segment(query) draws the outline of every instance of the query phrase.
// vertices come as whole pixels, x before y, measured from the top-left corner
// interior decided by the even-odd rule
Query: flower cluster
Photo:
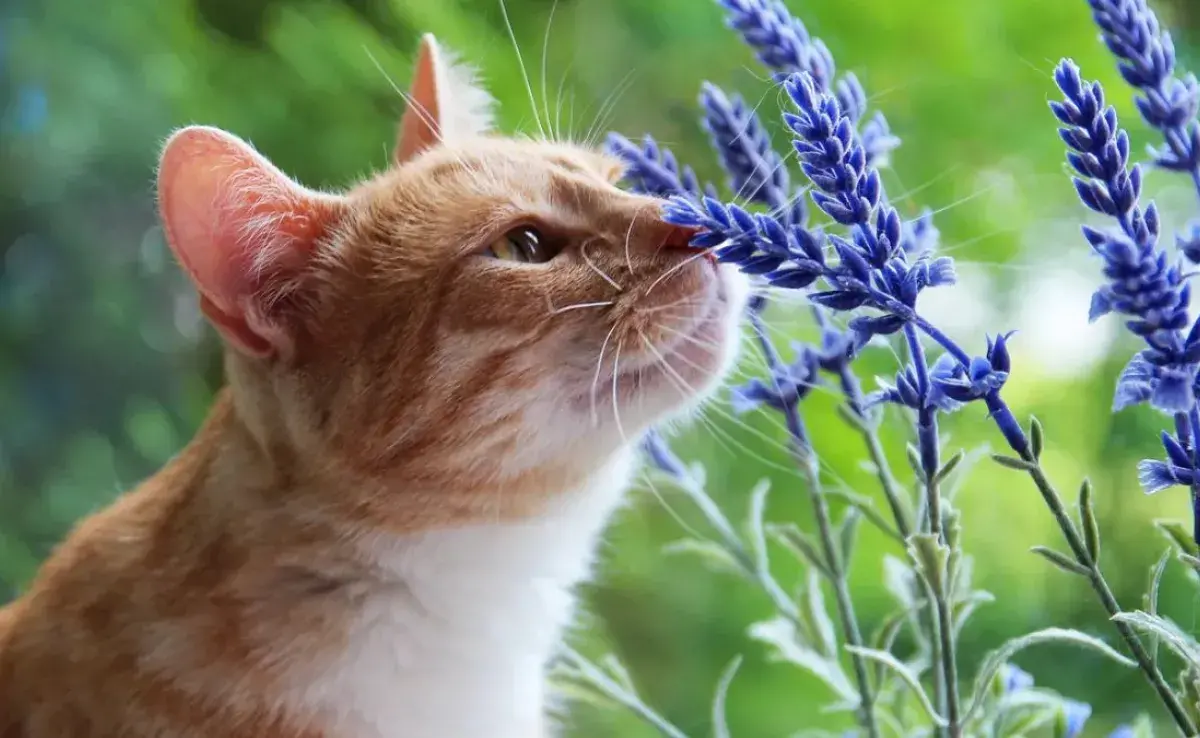
[[[781,414],[812,510],[815,532],[764,523],[766,484],[754,489],[744,534],[705,492],[703,468],[685,465],[656,431],[645,437],[646,456],[690,498],[716,536],[688,540],[687,549],[740,574],[766,594],[779,617],[750,631],[822,680],[855,712],[860,736],[880,738],[889,670],[912,691],[921,708],[916,731],[956,738],[1011,721],[1028,729],[1054,720],[1056,737],[1079,738],[1092,708],[1035,687],[1031,676],[1006,663],[1018,650],[1040,642],[1065,641],[1088,646],[1143,672],[1183,735],[1197,734],[1183,695],[1171,687],[1138,632],[1173,633],[1171,623],[1154,614],[1123,612],[1099,567],[1100,540],[1089,483],[1082,484],[1077,517],[1070,514],[1039,462],[1045,438],[1035,419],[1028,437],[1000,395],[1012,373],[1008,332],[986,337],[983,355],[972,355],[920,314],[918,302],[924,290],[955,282],[954,262],[937,254],[939,235],[929,210],[906,223],[888,197],[879,172],[897,141],[853,74],[838,75],[828,48],[777,0],[715,0],[727,11],[727,22],[769,70],[790,104],[782,118],[808,186],[797,189],[763,122],[743,98],[706,83],[700,91],[701,118],[737,202],[726,202],[650,137],[638,145],[614,133],[607,148],[628,163],[628,185],[665,199],[665,219],[697,230],[692,244],[772,287],[806,291],[820,334],[817,345],[792,343],[790,359],[775,349],[764,324],[765,290],[753,298],[747,314],[767,367],[767,375],[732,390],[734,411],[768,408]],[[1089,208],[1116,221],[1113,229],[1084,228],[1084,235],[1103,261],[1106,281],[1092,300],[1091,317],[1117,312],[1146,344],[1121,375],[1115,406],[1146,402],[1172,414],[1175,428],[1162,436],[1166,460],[1142,462],[1141,478],[1149,491],[1180,483],[1200,490],[1199,325],[1189,323],[1188,274],[1158,246],[1159,218],[1153,206],[1141,208],[1141,170],[1129,162],[1129,142],[1098,85],[1083,82],[1073,64],[1063,63],[1055,77],[1066,99],[1053,104],[1080,198]],[[996,456],[1002,465],[1026,472],[1057,521],[1070,553],[1037,546],[1034,551],[1063,571],[1085,578],[1116,625],[1131,660],[1085,634],[1053,627],[1013,639],[983,660],[970,695],[964,697],[955,638],[982,593],[972,590],[970,559],[961,549],[960,516],[940,487],[964,457],[941,461],[939,416],[980,401],[1016,456]],[[1139,110],[1168,142],[1155,156],[1160,167],[1197,172],[1196,82],[1174,77],[1174,50],[1142,0],[1088,0],[1126,79],[1140,89]],[[843,416],[861,434],[892,518],[888,521],[858,494],[828,489],[805,417],[804,401],[828,374],[846,402]],[[848,564],[859,516],[902,543],[908,556],[887,575],[901,615],[879,649],[866,648],[849,589]],[[892,472],[871,409],[885,402],[903,407],[917,430],[908,457],[921,499],[918,508]],[[893,380],[864,395],[852,365],[865,347],[895,335],[906,354]],[[769,535],[798,556],[809,576],[807,596],[794,600],[772,576],[765,539]],[[617,697],[670,737],[685,735],[624,691]],[[900,629],[910,630],[919,653],[902,665],[889,651]],[[714,703],[714,732],[729,735],[720,713],[731,670]],[[1199,223],[1180,239],[1181,250],[1200,253]],[[840,522],[826,499],[836,497],[848,505]],[[825,606],[824,587],[832,589],[836,626]],[[1127,725],[1109,738],[1142,735]],[[1185,648],[1184,662],[1200,664],[1200,656]],[[1200,670],[1185,678],[1200,684]],[[1175,649],[1168,637],[1155,643]]]
[[[693,169],[686,166],[681,168],[674,154],[668,149],[663,149],[651,136],[645,135],[641,147],[619,134],[611,133],[607,138],[606,149],[626,162],[625,181],[633,191],[661,197],[682,196],[698,198],[707,192],[712,197],[716,192],[710,186],[702,187]]]
[[[1055,79],[1065,99],[1050,106],[1063,126],[1059,132],[1069,148],[1068,160],[1075,172],[1074,183],[1081,200],[1090,209],[1115,219],[1118,227],[1104,230],[1084,226],[1082,233],[1103,261],[1107,283],[1094,294],[1090,315],[1093,320],[1112,311],[1126,316],[1128,329],[1145,341],[1147,347],[1134,356],[1120,376],[1114,401],[1115,411],[1143,401],[1176,417],[1176,435],[1162,434],[1168,461],[1144,461],[1139,465],[1140,480],[1148,492],[1179,484],[1193,486],[1197,478],[1196,440],[1200,429],[1200,416],[1197,412],[1197,371],[1200,367],[1200,323],[1189,320],[1190,291],[1179,263],[1159,247],[1159,217],[1153,203],[1143,210],[1139,204],[1142,182],[1140,166],[1129,167],[1129,137],[1119,126],[1115,110],[1106,104],[1100,83],[1083,81],[1075,63],[1065,59],[1056,69]]]
[[[1196,120],[1200,102],[1200,88],[1195,77],[1189,73],[1182,80],[1175,75],[1176,57],[1173,41],[1144,0],[1088,0],[1096,23],[1108,48],[1119,61],[1118,68],[1124,79],[1141,93],[1133,99],[1146,123],[1163,134],[1167,147],[1151,152],[1157,165],[1170,170],[1193,173],[1200,177],[1200,125]]]

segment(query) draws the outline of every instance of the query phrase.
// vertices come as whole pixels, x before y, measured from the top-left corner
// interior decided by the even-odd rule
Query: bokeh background
[[[222,126],[251,140],[282,168],[310,185],[337,189],[386,164],[401,101],[419,32],[431,31],[485,71],[507,131],[534,132],[532,109],[497,0],[8,0],[0,6],[0,602],[18,593],[69,526],[157,468],[189,440],[221,381],[218,347],[163,241],[153,206],[153,169],[158,148],[172,127],[197,122]],[[1146,499],[1137,488],[1134,463],[1157,453],[1155,436],[1164,419],[1144,408],[1110,416],[1112,381],[1133,348],[1111,320],[1087,325],[1088,296],[1099,275],[1076,228],[1083,209],[1073,200],[1046,100],[1054,93],[1049,73],[1059,56],[1074,56],[1090,77],[1103,79],[1139,145],[1150,142],[1079,0],[795,0],[791,5],[828,44],[843,69],[855,70],[903,142],[884,181],[907,215],[934,207],[946,250],[959,260],[962,285],[929,293],[929,311],[973,350],[981,350],[984,332],[1018,328],[1009,396],[1022,417],[1035,412],[1048,428],[1047,468],[1066,491],[1091,474],[1102,514],[1106,569],[1124,604],[1137,607],[1151,565],[1165,545],[1150,524],[1157,517],[1187,518],[1187,499],[1179,490]],[[740,653],[747,659],[729,695],[734,735],[767,738],[845,723],[819,711],[827,691],[744,637],[747,625],[770,614],[754,588],[661,549],[697,522],[683,499],[659,480],[641,485],[610,531],[596,582],[587,587],[578,643],[591,654],[611,650],[626,663],[645,699],[694,736],[708,735],[712,688],[724,664]],[[650,131],[708,178],[720,177],[697,120],[695,99],[703,79],[741,92],[776,122],[777,96],[707,0],[507,0],[539,106],[544,98],[575,137],[612,129],[636,136]],[[1112,636],[1089,590],[1026,552],[1032,544],[1060,542],[1047,512],[1023,476],[979,463],[958,494],[980,585],[997,595],[963,636],[963,669],[968,675],[986,648],[1035,625],[1061,624]],[[681,451],[707,465],[710,489],[732,515],[742,516],[748,490],[764,475],[775,482],[769,517],[808,524],[798,478],[788,471],[779,428],[771,418],[734,419],[721,402],[679,440]],[[1076,652],[1047,647],[1017,660],[1043,683],[1096,706],[1087,734],[1100,734],[1144,708],[1160,716],[1139,676]],[[873,495],[872,479],[860,466],[861,442],[835,417],[832,396],[818,393],[807,409],[830,480]],[[868,629],[890,606],[880,581],[882,556],[900,552],[868,531],[853,562],[854,594]],[[1199,69],[1200,15],[1190,0],[1165,0],[1156,5],[1174,31],[1184,66]],[[571,712],[572,735],[636,737],[654,733],[627,717],[584,704]],[[1186,183],[1155,172],[1148,183],[1174,226],[1199,209]],[[1164,607],[1186,630],[1197,630],[1198,590],[1175,571],[1164,585]],[[950,447],[980,448],[999,441],[974,407],[949,422]],[[805,334],[806,311],[793,301],[770,314],[781,330]],[[863,364],[865,381],[893,370],[894,358],[874,349]],[[903,430],[894,421],[887,442],[903,470]],[[783,580],[792,575],[779,551]]]

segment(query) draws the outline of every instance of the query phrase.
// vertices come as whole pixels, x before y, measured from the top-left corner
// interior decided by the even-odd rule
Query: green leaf
[[[981,605],[988,604],[995,601],[995,596],[990,592],[983,590],[976,590],[961,598],[957,598],[953,605],[953,632],[956,640],[970,618]]]
[[[1176,557],[1179,561],[1199,573],[1200,573],[1200,558],[1179,552]]]
[[[1090,648],[1121,664],[1132,667],[1136,663],[1117,652],[1103,641],[1075,630],[1056,628],[1046,628],[1007,641],[1003,645],[987,654],[983,660],[976,675],[970,706],[964,714],[963,722],[968,721],[977,709],[981,707],[987,695],[988,686],[1002,666],[1020,651],[1032,646],[1047,643],[1068,643]]]
[[[869,641],[874,650],[890,652],[901,629],[912,612],[907,610],[900,610],[887,617],[876,630]],[[873,682],[878,685],[883,683],[885,665],[877,663]]]
[[[933,592],[942,592],[945,582],[950,551],[946,546],[939,541],[937,536],[930,534],[915,534],[909,537],[908,553],[914,562],[918,573]]]
[[[840,417],[848,424],[860,432],[865,433],[871,432],[871,428],[868,421],[857,413],[849,404],[844,403],[837,406],[837,411]]]
[[[1028,472],[1036,469],[1036,465],[1019,458],[1007,456],[999,454],[992,454],[991,457],[995,462],[1003,466],[1016,470]]]
[[[930,718],[937,726],[942,727],[946,726],[947,722],[938,712],[922,685],[919,678],[914,672],[888,652],[872,649],[851,646],[847,646],[845,650],[881,664],[899,677],[914,694]]]
[[[1178,656],[1194,668],[1200,667],[1200,645],[1189,635],[1183,631],[1169,619],[1141,611],[1119,613],[1113,616],[1112,620],[1126,623],[1145,633],[1155,635]]]
[[[911,610],[915,607],[918,596],[916,576],[911,567],[899,558],[889,554],[884,557],[883,563],[885,587],[905,610]]]
[[[753,488],[750,495],[750,508],[747,525],[750,536],[750,546],[757,572],[769,572],[769,558],[765,539],[764,524],[766,501],[770,486],[770,479],[762,479]]]
[[[834,691],[840,699],[856,704],[860,702],[859,694],[843,670],[839,662],[822,656],[812,649],[805,646],[796,638],[795,627],[791,622],[782,617],[753,624],[748,631],[750,637],[773,647],[773,655],[777,658],[791,663],[817,677]]]
[[[1084,479],[1081,485],[1079,496],[1079,509],[1086,547],[1092,562],[1098,565],[1100,554],[1100,533],[1093,505],[1093,498],[1092,485],[1088,479]]]
[[[1133,732],[1134,738],[1154,738],[1153,722],[1147,714],[1141,712],[1132,722],[1130,726]]]
[[[1088,568],[1076,562],[1064,554],[1041,545],[1030,548],[1031,552],[1043,557],[1056,567],[1066,572],[1083,576],[1089,576],[1090,572]]]
[[[1158,615],[1157,610],[1161,581],[1167,565],[1171,557],[1172,551],[1167,549],[1151,569],[1151,580],[1147,591],[1143,596],[1144,609],[1151,615]],[[1158,656],[1159,639],[1157,635],[1150,635],[1148,648],[1152,661],[1157,664]]]
[[[963,451],[959,450],[939,469],[936,475],[936,482],[940,484],[944,482],[954,471],[961,463],[964,459],[965,455]]]
[[[921,461],[920,452],[911,442],[906,445],[906,453],[908,462],[918,482],[925,483],[926,478]]]
[[[828,578],[832,576],[823,562],[823,558],[815,542],[792,522],[785,524],[768,524],[767,529],[768,533],[778,542],[793,553],[799,559],[819,571]]]
[[[743,564],[724,547],[716,542],[690,538],[685,538],[663,545],[662,554],[668,555],[689,554],[699,556],[708,567],[714,571],[725,573],[732,573],[741,576],[751,576],[753,572],[748,572]]]
[[[879,513],[870,499],[841,489],[832,488],[825,491],[829,497],[842,500],[864,516],[881,531],[898,541],[903,541],[902,537],[892,524]]]
[[[809,618],[815,629],[821,651],[827,658],[836,658],[838,646],[835,627],[829,615],[825,602],[820,578],[814,570],[810,570],[807,582],[805,604]]]
[[[1031,417],[1030,426],[1030,434],[1032,454],[1035,459],[1040,459],[1044,444],[1044,437],[1043,428],[1039,420],[1035,417]]]
[[[1154,525],[1177,549],[1181,553],[1193,556],[1200,555],[1200,547],[1195,542],[1191,533],[1187,529],[1184,523],[1176,520],[1155,520]]]
[[[837,533],[842,561],[842,569],[845,571],[849,570],[853,555],[858,530],[862,515],[857,508],[851,507],[846,509],[842,519],[838,526]]]
[[[722,673],[717,686],[712,706],[712,717],[714,738],[731,738],[731,733],[728,726],[725,706],[729,688],[742,662],[742,657],[739,655],[732,660]]]

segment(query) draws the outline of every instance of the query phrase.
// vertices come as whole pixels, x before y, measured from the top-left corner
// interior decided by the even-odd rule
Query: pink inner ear
[[[401,121],[395,156],[396,163],[404,163],[426,149],[436,145],[440,139],[440,120],[441,112],[439,104],[438,76],[439,54],[436,41],[429,34],[422,38],[408,96],[408,104]]]
[[[248,352],[259,355],[277,342],[276,327],[263,323],[274,300],[307,263],[317,243],[338,211],[339,201],[301,188],[239,138],[214,128],[194,127],[177,132],[169,141],[162,156],[158,184],[160,209],[168,242],[200,291],[204,310],[222,334]]]

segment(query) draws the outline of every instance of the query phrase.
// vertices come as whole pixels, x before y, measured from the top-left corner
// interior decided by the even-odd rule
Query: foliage
[[[531,105],[496,0],[246,0],[102,0],[85,14],[73,0],[15,0],[0,7],[0,596],[20,591],[36,565],[73,522],[133,485],[177,451],[201,421],[221,378],[214,343],[156,229],[150,184],[157,147],[173,126],[194,122],[222,125],[250,139],[288,172],[314,186],[339,187],[382,163],[403,104],[392,85],[404,88],[418,32],[430,30],[484,69],[508,130],[530,129]],[[1123,81],[1088,22],[1088,2],[920,0],[789,1],[871,93],[860,104],[889,114],[877,168],[903,223],[920,217],[914,198],[935,208],[942,255],[955,255],[960,287],[931,289],[922,299],[933,320],[955,336],[980,336],[992,323],[1015,327],[1005,396],[1017,418],[1035,411],[1047,427],[1040,463],[1054,479],[1092,474],[1097,535],[1104,537],[1105,573],[1118,600],[1136,603],[1162,539],[1129,521],[1178,516],[1179,497],[1136,495],[1135,460],[1160,454],[1155,415],[1131,410],[1111,418],[1102,403],[1134,347],[1103,331],[1109,320],[1086,332],[1087,362],[1056,349],[1086,319],[1086,295],[1100,280],[1059,221],[1077,219],[1055,164],[1061,145],[1045,122],[1043,103],[1052,93],[1048,60],[1069,53],[1111,91]],[[816,676],[771,662],[783,637],[762,586],[731,586],[725,573],[707,573],[675,555],[699,547],[678,542],[678,516],[696,529],[707,519],[656,472],[610,533],[599,581],[584,592],[594,618],[576,640],[580,653],[617,652],[645,699],[692,736],[709,732],[715,687],[737,654],[744,654],[723,703],[730,735],[783,736],[801,728],[841,730],[852,716],[818,710],[825,695]],[[728,177],[705,148],[752,110],[778,143],[779,101],[712,3],[689,0],[506,0],[536,93],[577,138],[602,130],[653,131],[704,184]],[[1083,577],[1069,577],[1024,550],[1051,537],[1056,524],[1011,471],[986,462],[986,450],[944,460],[953,465],[940,490],[963,520],[962,545],[975,554],[974,589],[994,592],[998,602],[967,601],[973,615],[957,641],[964,686],[987,651],[1037,622],[1055,622],[1116,642]],[[821,479],[835,525],[854,507],[862,513],[845,576],[867,648],[894,627],[890,609],[911,568],[878,474],[902,467],[910,431],[902,422],[883,422],[873,447],[839,413],[843,376],[821,369],[827,379],[805,399],[804,418],[821,453]],[[772,483],[764,531],[774,579],[788,596],[797,580],[811,599],[802,532],[817,529],[788,453],[786,430],[766,411],[733,418],[724,402],[673,447],[689,458],[704,458],[707,480],[688,467],[719,510],[741,512],[760,477]],[[1145,708],[1162,721],[1153,692],[1138,688],[1139,670],[1106,667],[1090,656],[1046,646],[1016,657],[1044,685],[1096,706],[1088,728],[1103,733]],[[768,308],[761,320],[779,346],[802,340],[825,363],[836,360],[844,320],[823,329],[785,300]],[[1192,631],[1196,606],[1185,568],[1157,570],[1155,596],[1140,607]],[[636,717],[579,703],[569,714],[574,735],[653,735]],[[857,377],[884,376],[899,399],[915,385],[885,351],[870,349],[853,360]],[[971,410],[940,418],[939,435],[966,449],[997,439]],[[1193,201],[1148,171],[1144,186],[1158,201],[1163,230],[1189,231],[1179,203]],[[1182,0],[1156,6],[1174,28],[1180,58],[1188,62],[1195,9]],[[1161,135],[1141,122],[1126,95],[1113,96],[1134,142]],[[700,75],[745,97],[706,95],[703,125],[693,111]],[[906,621],[893,642],[908,657],[919,648]],[[1186,543],[1191,527],[1164,520],[1162,534]],[[760,183],[741,181],[736,186],[744,206]],[[909,492],[908,473],[892,473],[897,492]],[[879,410],[892,419],[905,412],[891,399]],[[751,351],[744,370],[765,379]],[[747,641],[745,623],[768,622]],[[1042,686],[1018,699],[1037,704]],[[792,167],[784,192],[802,180]],[[539,69],[546,38],[546,81]]]

